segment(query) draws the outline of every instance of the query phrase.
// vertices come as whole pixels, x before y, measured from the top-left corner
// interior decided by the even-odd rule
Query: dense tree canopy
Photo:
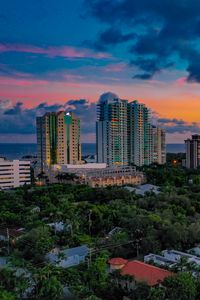
[[[185,250],[190,248],[200,241],[200,170],[187,170],[178,165],[169,164],[165,166],[152,166],[143,168],[147,175],[148,182],[160,185],[160,193],[156,196],[152,191],[143,196],[137,195],[121,187],[96,188],[94,189],[83,185],[57,184],[40,187],[26,187],[4,192],[0,190],[0,230],[9,233],[9,240],[0,240],[0,250],[2,255],[11,257],[20,268],[25,268],[30,276],[22,276],[18,285],[14,268],[0,269],[0,299],[21,299],[28,286],[34,284],[31,290],[32,299],[62,299],[63,287],[70,286],[71,291],[76,294],[79,299],[121,299],[129,293],[116,285],[108,272],[107,261],[109,257],[121,256],[125,258],[141,258],[149,252],[158,253],[163,249],[172,248],[179,250]],[[189,299],[198,299],[196,293],[199,283],[193,280],[189,274],[182,273],[166,281],[167,296],[162,288],[150,288],[139,283],[134,294],[130,295],[131,299],[140,299],[138,294],[143,295],[143,299],[164,299],[165,296],[171,299],[185,299],[181,292],[182,289]],[[67,269],[53,267],[49,268],[45,259],[45,254],[55,247],[65,248],[78,246],[86,243],[91,250],[90,256],[83,265]],[[63,222],[65,230],[57,231],[47,224],[57,222]],[[16,236],[12,233],[14,228],[20,230],[21,234]],[[112,233],[113,228],[119,228],[119,231]],[[191,287],[186,290],[185,285]],[[180,271],[180,267],[174,272]]]

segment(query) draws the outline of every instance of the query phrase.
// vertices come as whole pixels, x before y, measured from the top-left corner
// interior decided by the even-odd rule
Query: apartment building
[[[41,117],[37,117],[37,141],[38,163],[38,167],[40,172],[44,170],[52,165],[57,164],[76,164],[81,162],[81,153],[80,130],[80,120],[76,117],[74,113],[61,111],[59,112],[55,112],[47,113]]]
[[[26,184],[30,184],[31,182],[30,166],[30,162],[29,161],[15,160],[9,161],[11,160],[6,160],[2,158],[0,158],[0,189],[9,189],[14,188],[25,185]]]

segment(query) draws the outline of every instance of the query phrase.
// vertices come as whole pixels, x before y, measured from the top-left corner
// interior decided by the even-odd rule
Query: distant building
[[[37,117],[37,150],[38,164],[39,172],[45,171],[49,167],[54,164],[75,164],[80,163],[81,159],[81,153],[80,130],[80,120],[72,113],[67,112],[60,111],[62,112],[55,112],[47,113],[41,117]]]
[[[138,166],[148,165],[152,163],[152,143],[151,126],[149,122],[149,112],[148,108],[144,105],[135,100],[128,104],[128,147],[129,163]]]
[[[166,278],[173,275],[173,273],[163,269],[153,266],[137,260],[130,261],[122,259],[123,258],[113,258],[108,261],[108,264],[109,262],[111,272],[115,270],[120,270],[121,275],[128,275],[133,277],[133,282],[128,281],[123,279],[118,283],[121,285],[128,288],[128,290],[130,290],[134,289],[135,284],[135,280],[137,282],[145,282],[150,286],[155,286],[160,284]]]
[[[120,186],[128,184],[135,185],[139,185],[146,182],[146,178],[143,172],[136,171],[135,167],[124,166],[120,167],[106,167],[106,163],[87,163],[89,164],[73,165],[56,165],[52,166],[51,171],[48,175],[50,179],[50,182],[55,182],[55,178],[57,180],[59,174],[75,174],[77,183],[86,184],[92,187],[102,187],[111,186],[115,185]]]
[[[165,135],[165,130],[155,126],[152,126],[152,143],[153,163],[161,164],[165,164],[166,162],[166,148]]]
[[[189,139],[185,140],[186,158],[186,168],[189,168],[194,169],[200,166],[200,135],[196,134],[197,135],[192,135],[192,139]]]
[[[187,253],[175,250],[163,250],[162,253],[163,256],[168,259],[174,261],[174,263],[180,262],[181,259],[184,258],[186,259],[188,263],[193,263],[199,266],[200,266],[200,258],[194,255]]]
[[[12,160],[13,161],[2,159],[1,157],[0,162],[0,189],[9,189],[18,187],[22,186],[26,184],[30,184],[31,182],[30,165],[30,161]]]
[[[109,166],[117,166],[128,165],[128,153],[127,144],[128,134],[127,129],[128,119],[128,113],[127,109],[128,101],[117,98],[113,99],[101,99],[101,97],[97,105],[97,121],[96,125],[97,159],[97,163],[105,163]]]
[[[49,262],[58,267],[67,268],[73,266],[79,265],[80,263],[85,261],[87,256],[89,253],[89,248],[85,245],[77,247],[62,250],[56,249],[54,249],[46,255],[46,258]]]
[[[154,162],[161,164],[165,164],[166,160],[165,137],[165,132],[161,129],[151,125],[150,120],[150,113],[148,108],[143,104],[135,100],[129,103],[128,100],[123,100],[114,95],[112,96],[105,94],[104,97],[100,97],[97,107],[96,139],[97,147],[97,162],[101,163],[105,163],[109,166],[119,166],[134,165],[138,166],[149,165]]]
[[[172,267],[174,264],[174,260],[169,259],[161,255],[153,254],[151,253],[145,256],[144,257],[144,262],[147,263],[152,263],[157,265],[160,266]]]
[[[149,193],[154,192],[152,193],[159,194],[160,192],[159,187],[151,184],[143,184],[141,185],[140,185],[136,187],[125,186],[125,188],[131,192],[135,192],[138,195],[144,196],[147,192]]]
[[[112,167],[102,170],[91,171],[86,174],[86,175],[82,177],[83,182],[87,184],[92,187],[99,187],[114,186],[114,185],[118,186],[127,185],[125,184],[137,185],[145,182],[146,178],[143,172],[135,171],[137,170],[133,167]]]

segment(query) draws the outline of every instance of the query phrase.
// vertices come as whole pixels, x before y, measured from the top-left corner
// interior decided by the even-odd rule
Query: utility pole
[[[89,210],[89,219],[88,221],[89,225],[88,223],[89,229],[89,233],[91,236],[91,228],[92,222],[91,218],[92,210]]]
[[[87,260],[88,266],[88,270],[91,264],[92,258],[92,248],[89,248],[89,258]]]

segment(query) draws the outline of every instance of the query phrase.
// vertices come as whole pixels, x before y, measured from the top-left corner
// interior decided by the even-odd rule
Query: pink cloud
[[[124,69],[128,66],[124,63],[115,63],[107,65],[104,69],[105,72],[120,72],[124,70],[126,70]]]
[[[49,57],[54,57],[58,56],[68,58],[94,58],[98,59],[107,58],[111,57],[110,54],[102,52],[95,52],[89,49],[85,48],[81,48],[69,46],[51,47],[53,46],[45,47],[39,47],[31,45],[15,44],[0,44],[0,53],[7,52],[20,52],[24,53],[41,54],[46,55]]]
[[[175,83],[176,83],[176,85],[180,86],[180,87],[184,85],[187,80],[187,77],[181,77],[177,79]]]

